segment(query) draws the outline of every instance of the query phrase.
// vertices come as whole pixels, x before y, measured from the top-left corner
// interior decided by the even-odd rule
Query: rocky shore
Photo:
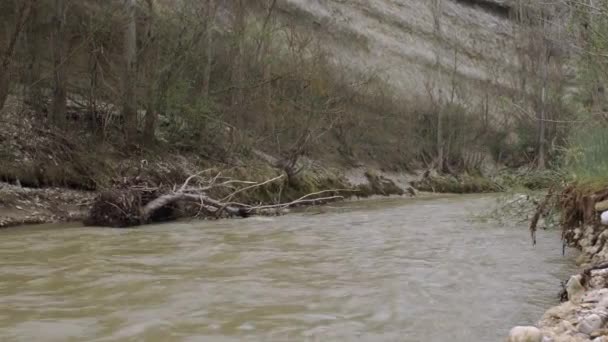
[[[579,192],[575,197],[577,205],[572,206],[569,198],[563,194],[561,199],[562,211],[562,224],[567,224],[566,218],[573,218],[578,224],[563,227],[565,241],[572,247],[579,249],[581,253],[577,260],[581,268],[581,273],[571,276],[566,284],[562,297],[563,302],[559,305],[548,309],[535,327],[516,327],[511,330],[508,338],[508,342],[577,342],[581,341],[608,342],[608,230],[604,221],[599,218],[601,213],[606,209],[605,191],[592,193]],[[567,189],[564,193],[568,194],[573,192]]]
[[[0,182],[0,229],[24,225],[28,225],[63,222],[85,221],[89,214],[89,210],[103,191],[87,191],[71,189],[63,187],[45,187],[35,188]],[[343,177],[348,187],[359,190],[351,192],[353,197],[386,196],[414,196],[417,192],[408,184],[416,176],[396,173],[386,173],[378,170],[372,171],[362,168],[345,171]]]
[[[96,194],[97,193],[56,187],[48,188],[31,188],[0,182],[0,228],[4,228],[22,225],[76,221],[82,220],[86,215],[89,206]]]
[[[608,269],[591,270],[586,277],[582,274],[572,276],[567,284],[567,292],[568,300],[547,310],[536,326],[525,327],[521,326],[513,328],[509,333],[508,342],[580,342],[584,341],[603,342],[608,342],[608,328],[606,324],[608,320],[608,288],[606,288],[606,280],[608,276]]]

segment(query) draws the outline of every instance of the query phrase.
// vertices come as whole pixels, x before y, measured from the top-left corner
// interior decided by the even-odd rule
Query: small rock
[[[599,212],[599,211],[603,211],[601,212],[608,210],[608,200],[606,200],[599,202],[595,203],[595,210]]]
[[[595,331],[589,336],[592,338],[604,337],[604,336],[608,335],[608,329],[600,329]]]
[[[601,224],[604,225],[608,225],[608,211],[604,211],[603,213],[602,211],[601,218]]]
[[[607,312],[605,308],[598,307],[595,307],[592,311],[593,314],[597,314],[601,318],[604,323],[608,318],[608,310]]]
[[[585,303],[598,303],[604,298],[608,298],[608,289],[602,288],[603,289],[588,291],[583,297],[582,301]]]
[[[575,275],[571,276],[566,285],[566,290],[568,294],[568,298],[571,302],[575,303],[579,303],[583,296],[585,290],[581,283],[581,275]]]
[[[543,342],[543,336],[541,332],[538,328],[531,326],[518,326],[511,329],[507,342]]]
[[[608,296],[605,296],[600,299],[597,306],[599,308],[608,308]]]
[[[603,318],[596,314],[590,314],[581,320],[578,325],[578,331],[585,334],[590,335],[595,331],[600,329],[602,327],[603,323]]]
[[[566,320],[563,320],[558,326],[558,330],[560,333],[567,334],[573,333],[576,329],[572,323]]]

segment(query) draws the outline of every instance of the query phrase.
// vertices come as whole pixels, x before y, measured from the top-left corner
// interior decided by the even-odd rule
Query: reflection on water
[[[318,341],[349,340],[380,341],[501,341],[513,325],[534,323],[546,308],[556,303],[558,284],[574,269],[569,258],[562,258],[558,232],[539,232],[539,245],[532,248],[526,227],[497,227],[469,220],[472,214],[488,208],[493,202],[492,197],[467,196],[422,200],[401,200],[347,203],[319,214],[301,213],[283,217],[170,224],[130,230],[83,228],[41,229],[43,228],[0,230],[0,341],[275,341],[298,340]]]

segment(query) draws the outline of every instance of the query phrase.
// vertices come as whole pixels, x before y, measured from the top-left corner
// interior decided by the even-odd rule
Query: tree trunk
[[[443,172],[444,166],[444,158],[443,119],[443,109],[441,105],[437,105],[437,130],[436,134],[437,156],[437,160],[436,162],[439,172]],[[436,39],[440,39],[442,35],[441,28],[442,4],[442,0],[433,0],[433,9],[432,7],[434,26],[434,35]],[[440,75],[440,65],[439,52],[435,50],[435,73],[436,83],[439,79]],[[438,96],[438,101],[442,101],[441,96]]]
[[[52,38],[54,67],[54,79],[53,100],[51,112],[51,119],[54,124],[60,127],[64,127],[66,118],[67,94],[66,88],[65,33],[66,7],[65,0],[55,0],[55,13]]]
[[[92,132],[99,133],[99,126],[97,122],[97,94],[98,84],[99,70],[100,70],[98,58],[99,58],[98,52],[98,48],[95,41],[92,41],[89,53],[89,83],[88,106],[88,116],[87,120],[88,122],[89,128]]]
[[[272,84],[271,80],[272,76],[272,67],[271,60],[267,57],[270,51],[271,37],[269,28],[272,15],[276,6],[277,0],[269,0],[270,3],[268,9],[263,25],[263,35],[259,50],[261,50],[259,54],[259,63],[263,63],[263,74],[265,85],[264,84],[263,96],[265,100],[265,106],[268,113],[271,113],[272,99]]]
[[[124,133],[127,141],[133,141],[137,134],[137,109],[136,86],[136,70],[137,48],[136,15],[136,0],[125,0],[125,11],[127,19],[127,23],[124,35],[124,59],[125,73],[123,77],[123,109]]]
[[[537,168],[540,170],[544,170],[546,167],[546,95],[547,89],[548,68],[547,63],[549,62],[546,58],[542,58],[544,63],[541,64],[542,72],[542,82],[540,98],[540,107],[538,119],[538,129],[539,133],[538,140],[538,161]]]
[[[215,10],[216,12],[215,0],[207,0],[206,11],[205,26],[205,38],[206,42],[205,51],[206,55],[204,68],[203,75],[201,94],[204,98],[209,97],[210,87],[211,70],[213,61],[213,33],[215,22]]]
[[[1,57],[0,62],[0,111],[3,108],[9,93],[10,85],[10,69],[17,42],[24,28],[32,9],[33,6],[37,0],[25,0],[18,9],[17,12],[15,24],[15,28],[11,36],[9,37],[7,49]]]
[[[241,105],[244,99],[243,86],[245,69],[244,58],[244,45],[245,23],[245,7],[244,0],[235,0],[235,12],[234,31],[235,37],[234,37],[236,46],[234,54],[234,61],[232,73],[232,83],[235,88],[232,95],[232,102],[233,106]]]
[[[541,76],[540,105],[538,119],[538,159],[537,168],[543,171],[546,167],[546,131],[547,121],[546,123],[547,115],[547,88],[550,57],[549,47],[545,38],[547,33],[546,26],[543,15],[542,34],[540,38],[542,46],[539,60],[540,60]]]
[[[147,32],[148,45],[147,52],[147,81],[148,85],[146,105],[146,112],[144,124],[144,141],[148,143],[153,143],[155,139],[156,124],[158,119],[158,114],[156,102],[158,79],[158,73],[156,72],[158,65],[158,54],[159,56],[158,45],[155,35],[154,26],[156,22],[156,12],[154,4],[154,0],[147,0],[149,12]]]
[[[27,69],[26,81],[27,87],[27,101],[34,109],[38,113],[42,113],[45,106],[41,85],[42,77],[41,67],[43,46],[43,32],[39,29],[40,21],[39,9],[32,8],[28,25],[26,42],[28,52],[30,57]]]

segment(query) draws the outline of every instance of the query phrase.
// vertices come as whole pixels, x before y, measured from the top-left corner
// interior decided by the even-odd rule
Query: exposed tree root
[[[571,246],[577,246],[582,235],[576,231],[586,227],[592,227],[596,234],[595,240],[603,230],[599,229],[599,214],[596,210],[597,203],[608,199],[608,189],[594,190],[590,190],[572,185],[565,188],[561,193],[559,197],[559,207],[561,214],[562,237],[565,243]]]

